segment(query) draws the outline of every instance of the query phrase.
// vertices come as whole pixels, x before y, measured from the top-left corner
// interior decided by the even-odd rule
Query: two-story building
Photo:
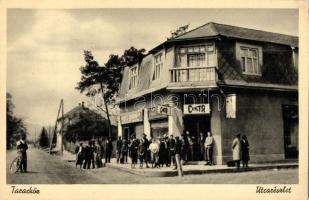
[[[250,156],[252,162],[279,160],[298,156],[298,37],[226,25],[211,22],[164,42],[153,48],[140,64],[125,68],[118,101],[121,111],[118,121],[118,134],[128,138],[132,134],[136,134],[139,138],[144,133],[151,137],[155,137],[165,134],[179,136],[188,130],[195,139],[202,133],[212,132],[215,139],[214,155],[216,164],[222,164],[231,159],[232,155],[231,143],[235,134],[247,135],[250,145]]]

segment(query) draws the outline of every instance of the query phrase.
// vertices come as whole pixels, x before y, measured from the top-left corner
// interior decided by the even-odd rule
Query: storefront
[[[138,110],[140,111],[135,111],[124,113],[121,114],[120,123],[121,121],[122,131],[122,136],[123,138],[128,140],[132,135],[136,135],[136,137],[141,137],[143,133],[143,114],[142,110]]]
[[[163,137],[164,135],[168,135],[169,131],[168,130],[168,115],[170,115],[170,108],[169,108],[165,106],[157,106],[159,107],[155,107],[148,110],[148,117],[150,125],[150,135],[152,138]]]

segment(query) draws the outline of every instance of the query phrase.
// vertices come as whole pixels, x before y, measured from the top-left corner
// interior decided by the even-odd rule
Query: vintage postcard
[[[1,2],[1,61],[1,133],[1,199],[184,199],[192,198],[209,199],[308,199],[308,19],[308,1],[255,1],[217,2],[199,1],[188,3],[173,1],[144,2],[140,1],[103,1],[27,2],[7,1]]]

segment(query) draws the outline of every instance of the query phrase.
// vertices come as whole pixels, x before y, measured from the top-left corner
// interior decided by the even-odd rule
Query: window
[[[214,45],[210,44],[211,45],[201,45],[197,46],[183,47],[179,49],[179,55],[178,64],[182,67],[208,67],[215,66],[215,54]]]
[[[137,86],[138,76],[138,68],[136,65],[134,68],[133,66],[130,70],[130,82],[129,89],[135,88]]]
[[[162,53],[159,54],[154,57],[154,69],[153,80],[155,80],[159,78],[163,67],[163,64]]]
[[[243,73],[250,74],[257,74],[257,75],[261,74],[261,72],[259,62],[259,52],[258,48],[240,47],[241,57],[241,65]]]
[[[188,57],[188,67],[200,67],[205,66],[205,54],[197,53],[199,54],[189,54]]]

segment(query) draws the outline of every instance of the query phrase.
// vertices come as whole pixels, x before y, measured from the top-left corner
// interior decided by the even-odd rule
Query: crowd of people
[[[113,149],[113,145],[111,140],[110,139],[106,139],[102,141],[98,140],[97,141],[91,140],[85,145],[81,142],[78,147],[77,146],[75,150],[76,156],[76,167],[78,166],[81,168],[86,169],[95,168],[99,168],[103,167],[105,163],[110,163]],[[102,162],[104,158],[105,162]]]
[[[176,157],[179,159],[179,163],[185,165],[188,161],[193,160],[205,161],[205,165],[214,165],[213,156],[213,151],[215,142],[211,132],[207,132],[207,137],[201,132],[198,138],[190,137],[190,133],[187,131],[179,137],[171,135],[169,136],[165,135],[156,137],[149,140],[145,133],[141,139],[136,138],[136,135],[132,135],[128,140],[119,136],[116,142],[116,160],[118,164],[125,164],[130,163],[132,169],[137,167],[142,168],[157,168],[165,166],[167,167],[172,166],[177,170]],[[102,141],[91,141],[85,146],[82,142],[76,149],[76,168],[78,165],[82,168],[86,169],[103,167],[106,163],[110,163],[113,150],[113,145],[111,139],[107,139]],[[248,167],[249,155],[249,144],[245,134],[244,136],[236,135],[232,143],[233,161],[236,167],[239,168],[241,160],[243,163],[243,167]]]
[[[135,168],[139,162],[139,168],[143,168],[145,165],[146,169],[150,167],[155,168],[166,166],[174,166],[174,169],[177,169],[176,160],[176,155],[178,155],[183,164],[186,164],[189,160],[193,160],[196,156],[199,160],[204,160],[206,161],[205,165],[213,165],[213,153],[214,139],[211,133],[209,131],[206,137],[201,133],[197,143],[199,144],[198,151],[196,151],[196,146],[188,131],[180,137],[176,136],[171,135],[168,137],[167,135],[161,136],[148,140],[144,133],[142,139],[137,139],[135,135],[132,135],[128,141],[119,137],[116,144],[117,159],[117,163],[123,164],[128,162],[128,157],[132,158],[131,159],[131,168]]]

